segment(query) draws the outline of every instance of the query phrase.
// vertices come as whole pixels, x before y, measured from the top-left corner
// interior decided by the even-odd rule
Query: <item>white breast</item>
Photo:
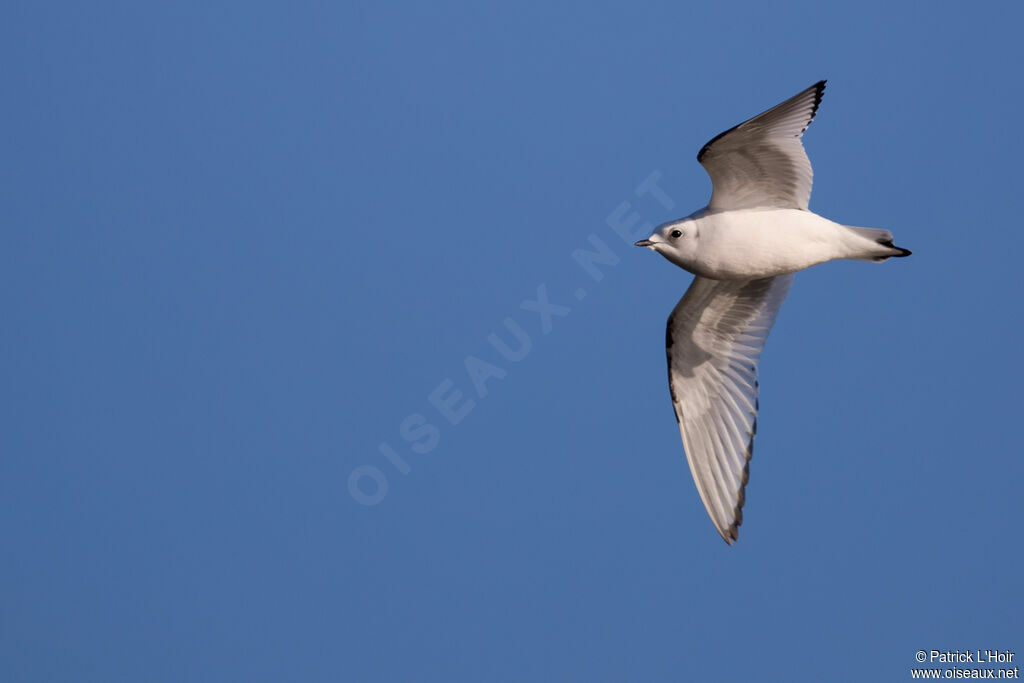
[[[794,272],[842,256],[841,226],[806,210],[790,209],[759,209],[712,213],[697,219],[698,239],[696,257],[693,270],[703,276],[718,279],[748,279],[773,276]]]

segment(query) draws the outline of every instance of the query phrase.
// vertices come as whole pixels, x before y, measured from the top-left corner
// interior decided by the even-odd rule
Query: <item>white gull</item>
[[[831,260],[848,259],[878,262],[912,253],[894,245],[888,230],[848,226],[831,221],[808,210],[813,171],[801,140],[821,101],[826,81],[821,81],[775,107],[716,136],[701,149],[697,158],[713,180],[713,193],[708,206],[684,218],[661,225],[649,238],[635,243],[649,248],[696,276],[668,319],[666,339],[670,392],[687,460],[700,496],[716,529],[729,545],[738,538],[758,413],[757,367],[764,344],[797,271]]]

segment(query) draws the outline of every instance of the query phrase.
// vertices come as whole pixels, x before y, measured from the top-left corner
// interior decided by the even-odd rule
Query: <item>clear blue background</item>
[[[906,680],[917,649],[1024,649],[1021,609],[1021,249],[1021,7],[1008,3],[651,3],[472,4],[468,3],[5,3],[0,15],[4,133],[0,145],[0,361],[3,423],[0,468],[0,678],[6,681],[583,681]],[[882,264],[832,263],[799,275],[763,357],[760,427],[740,542],[727,548],[708,521],[686,467],[665,383],[663,324],[690,277],[653,254],[625,245],[607,219],[625,201],[642,222],[659,223],[704,206],[711,187],[694,154],[709,137],[823,78],[831,79],[819,116],[805,138],[817,174],[811,208],[840,222],[889,228],[915,256]],[[509,317],[530,335],[531,351],[519,362],[504,361],[486,340]],[[597,283],[570,257],[595,234],[620,260]],[[350,493],[349,474],[363,465],[378,468],[389,487],[377,506],[360,505]],[[447,378],[474,408],[453,427],[427,398]],[[521,307],[541,287],[569,312],[543,334],[539,315]],[[415,453],[398,430],[419,413],[440,438],[428,454]],[[501,367],[480,399],[463,365],[468,355]],[[655,170],[674,208],[634,191]],[[377,451],[384,442],[411,468],[405,475]]]

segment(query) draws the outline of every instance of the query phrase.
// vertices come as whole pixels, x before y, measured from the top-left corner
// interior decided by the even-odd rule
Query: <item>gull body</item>
[[[666,341],[670,393],[686,456],[699,495],[716,529],[728,544],[738,540],[758,413],[757,369],[763,347],[797,271],[840,258],[878,262],[909,255],[910,251],[894,245],[889,230],[842,225],[808,210],[813,171],[800,139],[815,115],[826,85],[821,81],[780,104],[714,137],[696,156],[711,177],[714,189],[708,206],[687,217],[660,225],[650,237],[635,243],[653,250],[696,276],[668,319]]]
[[[793,273],[828,261],[839,259],[874,260],[900,254],[901,250],[881,244],[876,240],[889,236],[885,231],[841,225],[807,210],[791,209],[745,209],[730,211],[711,211],[705,208],[685,218],[662,224],[649,239],[648,247],[662,254],[666,259],[696,275],[713,279],[753,279]],[[681,231],[680,237],[673,237],[673,231]]]

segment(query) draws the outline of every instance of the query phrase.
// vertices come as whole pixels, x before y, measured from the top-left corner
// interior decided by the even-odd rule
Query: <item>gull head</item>
[[[648,239],[637,241],[634,246],[646,247],[659,253],[671,262],[689,271],[697,258],[697,225],[694,220],[687,218],[666,223],[658,227]]]

